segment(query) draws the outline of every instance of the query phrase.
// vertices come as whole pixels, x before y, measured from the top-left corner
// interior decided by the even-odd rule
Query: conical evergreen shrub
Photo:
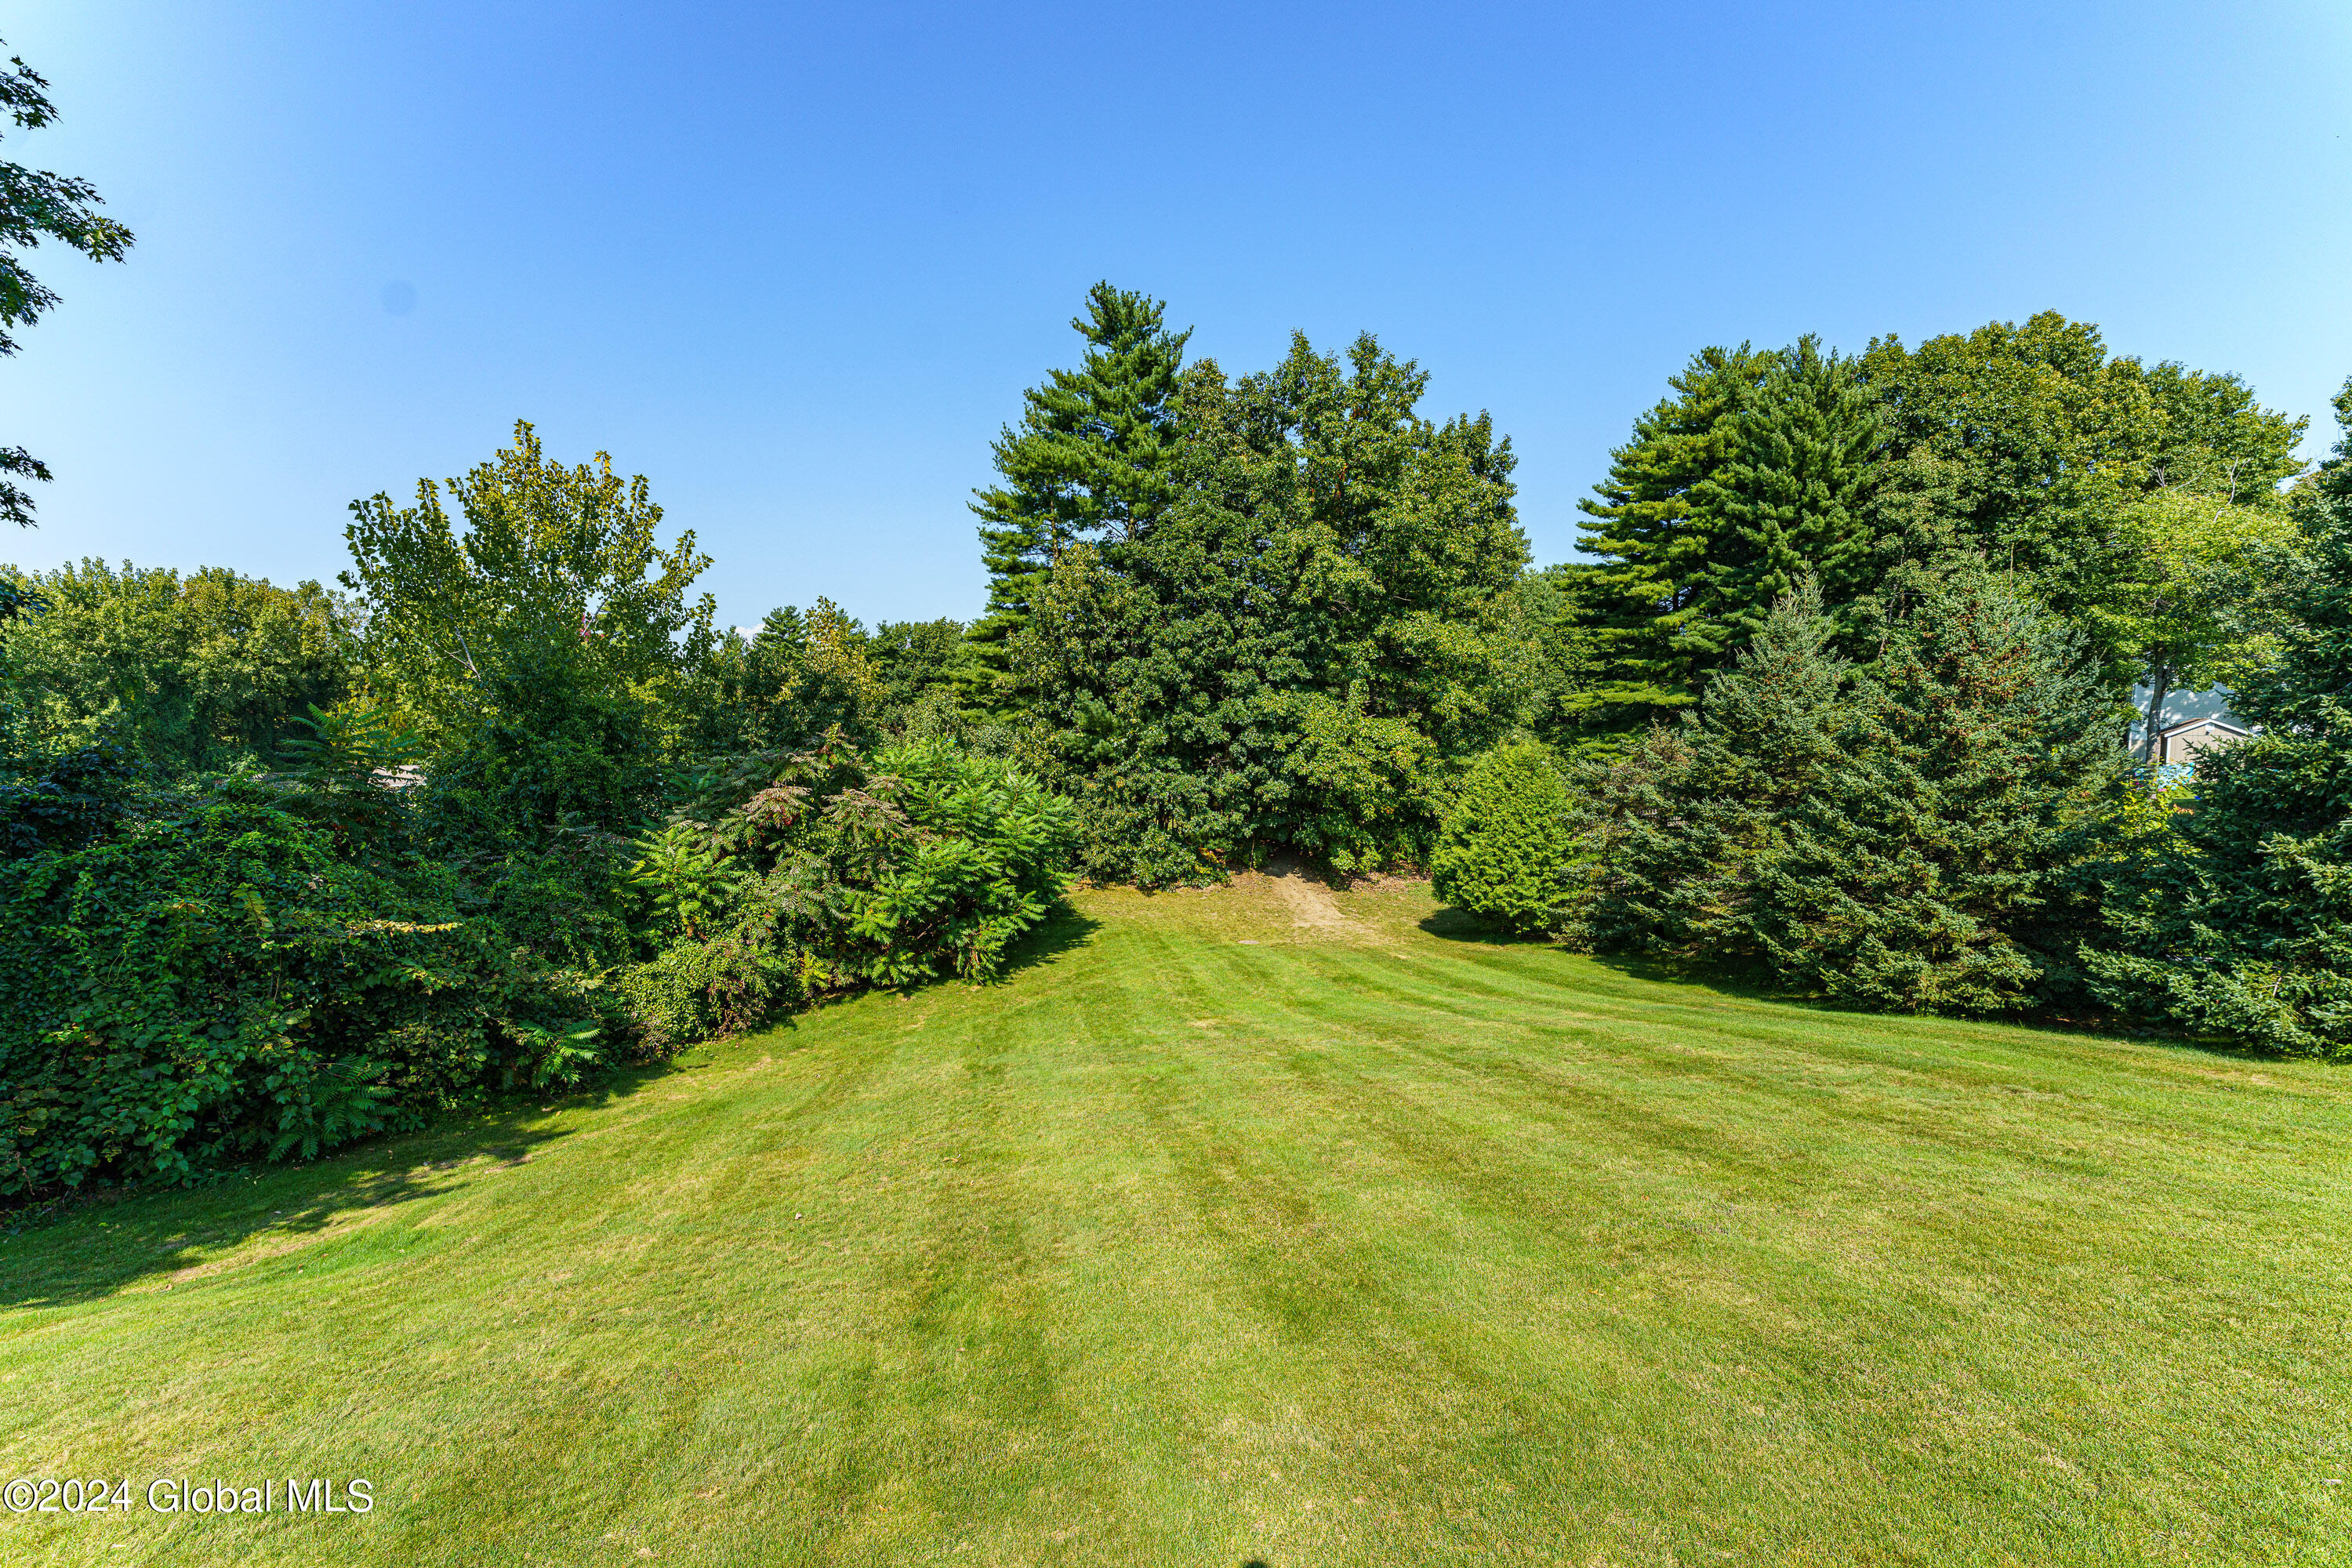
[[[1475,762],[1443,824],[1431,865],[1433,889],[1449,903],[1518,931],[1546,931],[1559,923],[1573,889],[1578,856],[1568,789],[1547,747],[1520,741],[1497,747]]]

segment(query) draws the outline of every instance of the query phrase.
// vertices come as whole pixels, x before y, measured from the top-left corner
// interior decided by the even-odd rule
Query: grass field
[[[367,1477],[376,1503],[366,1516],[0,1515],[0,1559],[12,1563],[729,1564],[2088,1563],[2352,1562],[2352,1078],[2339,1070],[2018,1028],[1854,1017],[1767,1003],[1458,930],[1412,885],[1340,895],[1257,878],[1220,893],[1087,893],[1003,985],[866,997],[689,1057],[593,1100],[536,1103],[309,1168],[77,1210],[0,1241],[0,1475],[213,1480]]]

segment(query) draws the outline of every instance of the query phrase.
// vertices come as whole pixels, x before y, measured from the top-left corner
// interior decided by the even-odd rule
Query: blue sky
[[[1368,328],[1433,373],[1430,412],[1488,408],[1520,452],[1521,518],[1542,562],[1573,552],[1577,500],[1665,376],[1704,342],[1926,336],[2049,308],[2101,323],[2116,350],[2245,374],[2267,404],[2314,416],[2314,454],[2334,438],[2326,400],[2352,371],[2352,7],[2324,3],[1566,5],[923,6],[19,0],[5,41],[51,79],[63,123],[0,143],[6,157],[92,178],[140,240],[121,267],[47,252],[37,268],[67,299],[0,370],[0,437],[51,461],[40,527],[0,550],[26,566],[82,555],[331,579],[350,499],[467,468],[528,416],[561,457],[608,449],[718,561],[707,581],[730,623],[824,593],[868,620],[974,615],[984,593],[966,500],[1024,387],[1076,354],[1067,320],[1097,278],[1152,291],[1231,372],[1270,363],[1295,327],[1330,347]]]

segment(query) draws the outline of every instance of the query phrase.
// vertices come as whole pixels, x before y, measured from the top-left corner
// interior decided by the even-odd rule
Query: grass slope
[[[329,1164],[86,1209],[0,1243],[0,1476],[369,1477],[379,1503],[365,1518],[0,1515],[0,1561],[74,1563],[798,1563],[1093,1564],[2328,1563],[2352,1558],[2347,1402],[2348,1080],[2339,1071],[2013,1028],[1836,1016],[1633,976],[1587,959],[1453,932],[1417,887],[1322,899],[1264,880],[1220,894],[1087,894],[1006,984],[859,999],[769,1035],[707,1048],[618,1092],[414,1137]]]

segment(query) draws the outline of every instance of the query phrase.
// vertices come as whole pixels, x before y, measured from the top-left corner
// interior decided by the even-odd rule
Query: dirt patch
[[[1353,930],[1357,924],[1339,909],[1331,886],[1295,861],[1284,859],[1270,862],[1265,870],[1247,879],[1270,891],[1279,908],[1289,916],[1293,928],[1331,931]]]
[[[1354,924],[1338,909],[1332,890],[1325,885],[1295,871],[1268,877],[1279,901],[1291,916],[1295,926],[1339,930]]]

